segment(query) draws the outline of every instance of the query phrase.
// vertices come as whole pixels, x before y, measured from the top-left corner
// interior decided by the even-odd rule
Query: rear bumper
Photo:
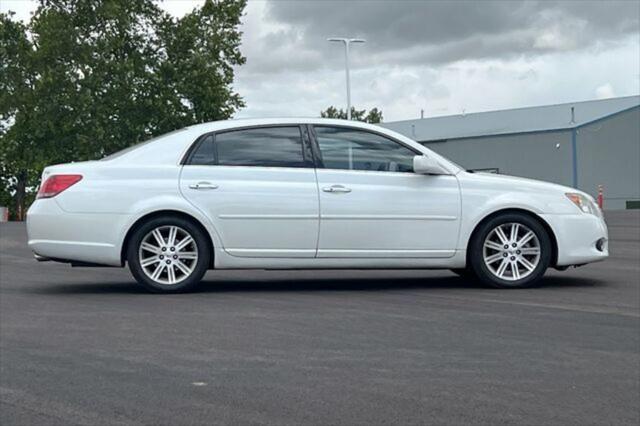
[[[37,260],[52,259],[62,259],[73,261],[117,266],[121,266],[120,247],[121,230],[128,219],[127,215],[101,214],[81,214],[69,213],[62,210],[54,199],[42,199],[34,202],[27,213],[27,222],[28,244],[35,254]]]
[[[604,220],[593,215],[579,213],[574,215],[550,214],[540,215],[551,227],[555,235],[558,246],[558,256],[556,266],[568,266],[585,264],[604,260],[609,256],[608,241],[608,230]]]

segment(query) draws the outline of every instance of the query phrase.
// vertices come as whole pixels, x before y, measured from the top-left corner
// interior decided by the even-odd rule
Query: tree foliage
[[[21,217],[28,202],[29,188],[36,188],[43,167],[50,164],[95,159],[162,133],[195,123],[229,118],[244,105],[241,96],[233,91],[234,67],[246,62],[240,51],[241,33],[238,28],[247,0],[207,0],[204,5],[179,19],[169,15],[151,0],[40,0],[40,5],[27,25],[14,20],[12,14],[0,14],[0,195],[2,203],[10,197],[13,215]]]
[[[383,120],[383,116],[382,111],[377,108],[374,108],[368,111],[364,110],[357,110],[353,107],[351,107],[351,120],[360,121],[370,123],[381,123]],[[321,117],[328,118],[347,119],[347,111],[342,109],[338,109],[333,106],[329,106],[325,111],[321,111]]]

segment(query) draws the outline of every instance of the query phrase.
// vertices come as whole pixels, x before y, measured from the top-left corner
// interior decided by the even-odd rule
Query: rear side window
[[[198,165],[251,166],[272,167],[306,167],[311,164],[312,159],[303,153],[303,142],[299,126],[283,126],[279,127],[256,128],[224,132],[208,136],[200,142],[190,158],[189,164]]]

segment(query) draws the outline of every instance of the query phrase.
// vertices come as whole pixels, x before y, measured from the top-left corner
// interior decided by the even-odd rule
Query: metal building
[[[598,184],[604,186],[605,209],[640,208],[640,95],[610,99],[486,112],[384,123],[383,126],[410,137],[468,169],[494,172],[543,180],[575,187],[596,196]]]

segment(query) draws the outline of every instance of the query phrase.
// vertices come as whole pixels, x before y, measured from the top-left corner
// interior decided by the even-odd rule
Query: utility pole
[[[344,38],[329,38],[328,41],[333,42],[340,42],[344,43],[345,51],[345,65],[346,77],[347,99],[347,119],[350,120],[351,118],[351,104],[350,81],[349,56],[350,43],[363,43],[366,41],[364,39]]]

